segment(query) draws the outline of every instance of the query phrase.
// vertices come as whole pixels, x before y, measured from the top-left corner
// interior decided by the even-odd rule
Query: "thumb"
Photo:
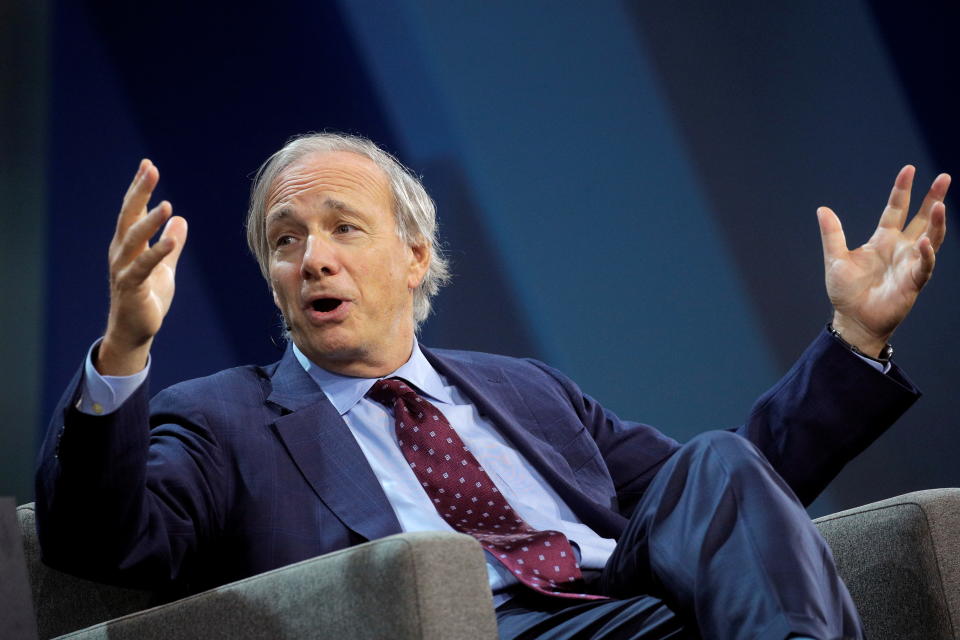
[[[839,257],[847,252],[847,247],[843,230],[839,219],[835,213],[828,207],[822,206],[817,209],[817,214],[825,261],[829,261]]]

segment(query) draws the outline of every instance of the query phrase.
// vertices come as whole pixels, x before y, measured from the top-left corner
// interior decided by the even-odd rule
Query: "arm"
[[[740,433],[756,443],[805,504],[813,500],[842,467],[888,428],[920,394],[895,365],[884,375],[869,369],[844,345],[824,331],[784,378],[758,401]],[[946,229],[944,200],[951,178],[943,173],[934,180],[915,217],[906,226],[915,169],[908,165],[899,172],[875,232],[864,246],[849,251],[838,216],[824,206],[817,211],[823,246],[826,288],[834,310],[832,324],[843,339],[868,357],[877,358],[914,304],[922,287],[929,281]]]
[[[736,432],[755,443],[804,503],[810,503],[849,461],[878,437],[920,396],[918,390],[894,364],[886,374],[873,368],[824,330],[786,375],[754,405],[747,420]],[[839,220],[827,207],[818,211],[824,249],[827,290],[835,309],[833,324],[843,337],[869,357],[876,357],[910,309],[932,272],[936,252],[945,236],[945,210],[943,202],[951,178],[944,173],[935,180],[913,221],[904,229],[914,171],[909,165],[900,172],[876,232],[867,244],[852,251],[847,250]],[[662,464],[679,445],[646,425],[624,422],[581,393],[577,387],[554,372],[601,451],[618,492],[622,510],[629,512],[632,496],[639,496]]]
[[[197,579],[197,558],[204,541],[213,539],[221,527],[227,482],[224,476],[224,452],[206,414],[198,409],[195,399],[173,390],[164,391],[150,404],[145,382],[115,411],[102,415],[85,414],[77,409],[82,371],[73,380],[54,414],[40,453],[36,492],[37,530],[45,562],[55,568],[98,581],[138,588],[158,589],[174,583],[188,584]]]
[[[846,464],[886,431],[921,395],[896,364],[885,374],[870,366],[824,329],[786,374],[755,403],[746,421],[736,432],[755,444],[805,505],[810,504]]]
[[[154,568],[169,579],[177,563],[156,546],[165,529],[150,518],[152,498],[144,492],[150,434],[146,382],[114,412],[100,416],[82,414],[76,407],[84,378],[82,369],[71,384],[54,414],[40,454],[37,481],[37,506],[38,528],[45,557],[61,566],[104,578],[122,564],[134,563],[132,543],[154,535],[149,545],[158,558],[167,557],[168,566]],[[151,344],[173,299],[175,265],[186,238],[186,222],[181,218],[171,218],[171,205],[164,201],[148,212],[147,204],[160,176],[150,160],[143,160],[124,198],[109,251],[111,305],[104,340],[92,353],[92,362],[100,374],[118,376],[134,374],[144,369]],[[151,247],[148,240],[166,223],[161,239]]]

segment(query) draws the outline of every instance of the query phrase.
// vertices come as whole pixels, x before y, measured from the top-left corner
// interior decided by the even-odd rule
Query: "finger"
[[[121,205],[121,212],[142,185],[145,179],[149,178],[150,169],[154,164],[147,158],[143,158],[140,163],[137,171],[135,175],[123,197]]]
[[[912,165],[906,165],[901,169],[896,178],[886,207],[881,217],[878,228],[886,228],[900,230],[903,226],[909,209],[910,195],[915,169]]]
[[[147,165],[150,161],[146,158],[143,158],[139,163],[137,171],[124,195],[123,201],[125,201],[133,190],[135,186],[140,179]]]
[[[175,249],[176,241],[170,237],[157,242],[148,250],[138,255],[121,273],[118,279],[124,285],[131,287],[139,286],[148,278],[158,264]]]
[[[932,208],[929,223],[923,236],[929,239],[934,252],[938,251],[942,244],[945,237],[946,229],[946,219],[945,204],[942,202],[936,202]]]
[[[825,261],[830,261],[844,255],[847,251],[847,247],[843,230],[839,219],[833,211],[827,207],[819,207],[817,213]]]
[[[170,219],[167,223],[161,236],[161,241],[170,240],[174,242],[173,250],[160,261],[165,264],[175,273],[177,263],[181,254],[186,241],[188,228],[187,221],[182,217],[178,216]]]
[[[943,202],[951,181],[951,176],[944,173],[938,176],[933,182],[918,212],[910,222],[906,228],[905,233],[910,240],[917,240],[926,231],[931,212],[936,204]]]
[[[131,185],[123,201],[117,223],[116,236],[121,238],[130,226],[142,218],[147,214],[146,207],[153,192],[159,180],[159,171],[148,158],[143,160],[142,169]]]
[[[932,275],[936,260],[935,256],[935,252],[929,238],[925,237],[919,241],[917,246],[920,256],[920,260],[914,268],[912,276],[915,285],[918,290],[922,288],[929,280]]]
[[[145,216],[130,226],[126,233],[121,240],[120,249],[115,261],[114,268],[121,268],[136,257],[140,253],[148,249],[148,241],[156,233],[172,214],[172,205],[167,201],[162,201]]]

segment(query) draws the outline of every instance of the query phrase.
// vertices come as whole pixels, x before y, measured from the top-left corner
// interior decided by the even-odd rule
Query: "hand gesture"
[[[835,311],[832,325],[844,338],[868,356],[876,357],[888,341],[893,332],[911,309],[921,289],[931,277],[935,262],[935,255],[945,237],[946,223],[944,199],[950,183],[950,175],[942,174],[935,179],[920,208],[908,225],[904,227],[907,218],[915,169],[908,164],[898,174],[887,204],[876,230],[866,244],[853,250],[848,250],[840,220],[830,208],[820,207],[817,211],[824,253],[826,288]]]
[[[159,171],[149,160],[144,158],[124,198],[114,235],[109,248],[109,265],[111,301],[107,327],[95,365],[100,373],[107,375],[130,375],[143,369],[152,343],[172,302],[175,286],[175,268],[186,239],[187,225],[183,217],[172,217],[172,205],[165,200],[147,212],[149,199],[159,179]],[[151,247],[148,240],[166,223],[159,240]]]

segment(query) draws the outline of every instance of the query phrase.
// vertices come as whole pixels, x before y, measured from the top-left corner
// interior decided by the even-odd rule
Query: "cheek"
[[[401,296],[405,288],[400,275],[389,261],[384,260],[376,263],[368,263],[354,272],[363,296],[367,303],[367,311],[379,317],[391,317],[397,313],[397,309],[401,306]]]
[[[282,310],[287,306],[292,295],[296,294],[299,286],[296,280],[296,275],[290,265],[282,264],[276,264],[271,267],[270,272],[270,277],[273,299],[276,306]]]
[[[283,313],[285,313],[287,305],[286,302],[286,297],[283,291],[279,288],[277,283],[274,283],[273,296],[274,303],[277,308]]]
[[[364,260],[357,260],[352,271],[352,276],[372,287],[384,290],[388,289],[397,278],[396,266],[389,255],[375,254]]]

